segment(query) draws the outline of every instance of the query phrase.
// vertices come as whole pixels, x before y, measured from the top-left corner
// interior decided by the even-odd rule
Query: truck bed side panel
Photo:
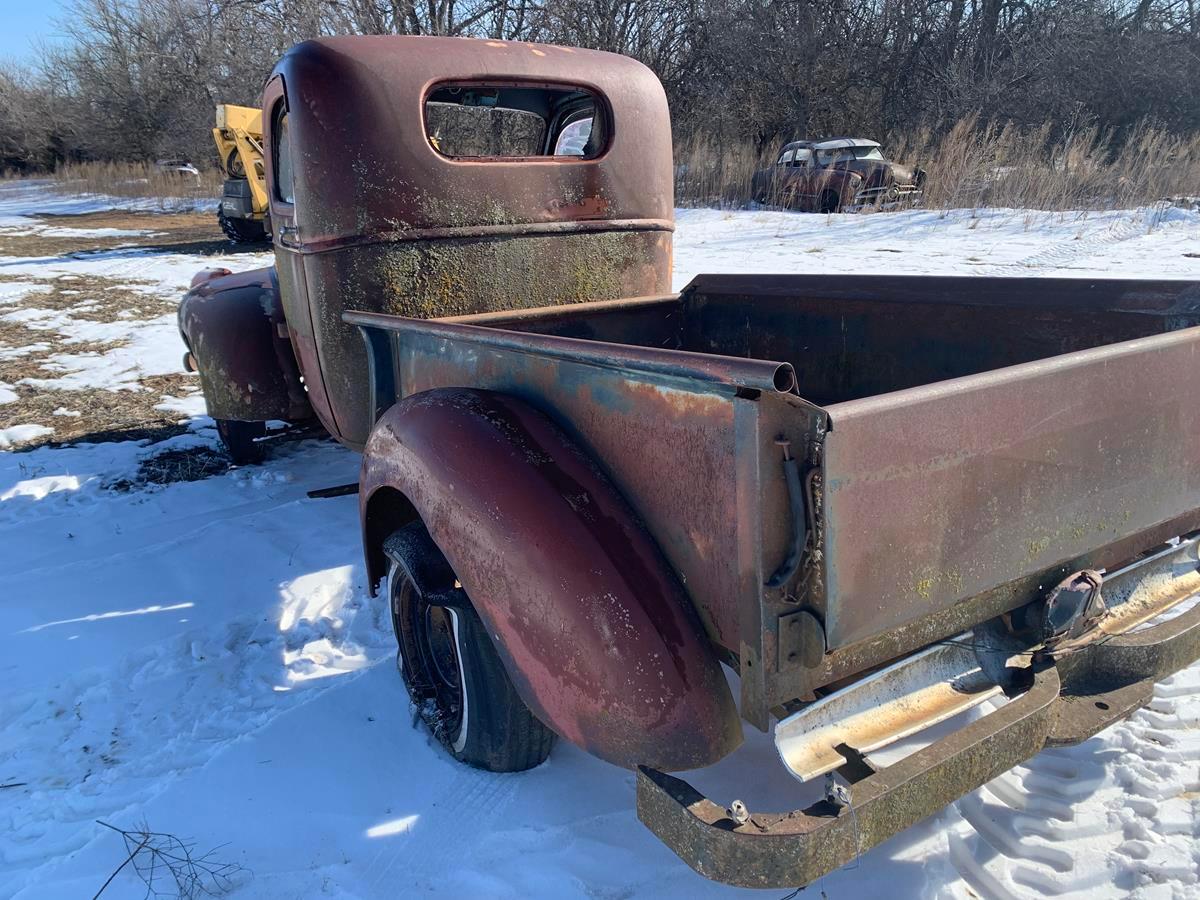
[[[739,607],[757,602],[758,570],[737,556],[739,530],[735,406],[754,402],[737,398],[725,387],[706,394],[672,386],[670,378],[637,377],[617,368],[608,369],[468,342],[440,340],[425,333],[410,332],[397,335],[403,347],[398,381],[403,396],[441,387],[469,386],[503,392],[528,402],[555,420],[598,461],[644,521],[696,605],[698,613],[716,643],[735,653],[740,644]],[[474,335],[488,338],[488,330],[475,328]]]
[[[996,586],[1047,570],[1090,551],[1194,512],[1200,505],[1200,328],[1192,328],[829,407],[831,430],[825,445],[827,640],[833,649],[949,607]]]

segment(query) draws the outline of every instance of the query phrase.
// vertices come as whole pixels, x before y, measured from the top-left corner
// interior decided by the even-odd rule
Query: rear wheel
[[[219,436],[234,464],[241,465],[258,463],[262,461],[264,454],[264,447],[256,441],[266,434],[266,423],[217,419],[215,422]]]
[[[236,243],[260,243],[267,241],[267,232],[263,222],[259,220],[235,218],[228,217],[222,212],[218,212],[218,222],[223,233],[232,241]]]
[[[391,560],[387,582],[387,593],[398,650],[397,664],[412,701],[425,725],[453,757],[471,766],[495,772],[516,772],[536,767],[548,757],[556,735],[534,716],[515,691],[483,623],[460,588],[449,585],[432,600],[453,601],[453,605],[440,605],[420,593],[402,565]],[[407,527],[421,530],[420,541],[438,553],[419,523]]]

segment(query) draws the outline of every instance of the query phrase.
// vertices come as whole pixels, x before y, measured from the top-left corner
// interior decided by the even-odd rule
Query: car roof
[[[814,149],[821,150],[825,150],[858,147],[877,147],[881,146],[879,142],[867,139],[860,138],[838,137],[823,140],[814,144]]]
[[[881,147],[880,143],[869,139],[844,137],[822,139],[818,141],[806,140],[794,141],[787,144],[783,147],[783,151],[794,149],[807,148],[818,150],[825,150],[858,147]]]

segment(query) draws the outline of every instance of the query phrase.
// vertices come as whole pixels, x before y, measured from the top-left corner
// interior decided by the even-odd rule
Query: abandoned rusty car
[[[932,277],[705,275],[670,293],[673,211],[670,126],[663,89],[647,68],[619,56],[560,47],[422,37],[353,37],[304,42],[286,54],[264,90],[263,118],[277,273],[202,274],[181,307],[181,326],[213,416],[249,451],[267,419],[319,420],[337,440],[361,452],[360,509],[368,576],[392,611],[402,676],[425,724],[454,758],[496,772],[535,767],[560,737],[636,774],[639,818],[700,874],[742,886],[805,885],[1050,745],[1078,742],[1147,703],[1154,681],[1200,657],[1200,607],[1182,606],[1200,590],[1200,283]],[[830,790],[800,811],[748,809],[731,797],[709,800],[672,772],[706,766],[736,751],[745,722],[773,732],[782,767]],[[938,722],[949,730],[904,759],[885,764],[876,752]]]
[[[877,208],[916,203],[921,197],[926,178],[924,170],[885,160],[879,142],[858,138],[834,138],[818,141],[796,141],[786,144],[780,151],[775,163],[754,173],[750,192],[757,202],[777,204],[787,208],[810,212],[831,213],[868,206]]]

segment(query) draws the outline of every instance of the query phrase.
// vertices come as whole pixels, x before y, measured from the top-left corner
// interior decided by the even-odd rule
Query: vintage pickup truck
[[[773,888],[806,884],[1052,744],[1075,744],[1148,702],[1153,682],[1200,657],[1200,284],[1194,282],[848,276],[704,275],[670,294],[671,166],[666,104],[654,75],[627,59],[563,48],[426,38],[351,38],[300,44],[280,62],[263,100],[280,286],[269,275],[201,277],[181,316],[214,415],[290,415],[305,397],[334,436],[363,452],[359,506],[369,582],[383,588],[396,633],[399,669],[421,719],[455,759],[494,771],[522,771],[544,761],[558,736],[636,774],[640,819],[700,874],[733,884]],[[671,772],[706,766],[737,751],[744,721],[773,733],[783,769],[822,790],[806,809],[777,812],[709,800]],[[276,366],[267,390],[213,382]],[[221,321],[237,321],[244,358],[223,354]],[[897,761],[878,754],[936,726],[934,736]],[[493,119],[504,111],[533,111],[528,134]]]

